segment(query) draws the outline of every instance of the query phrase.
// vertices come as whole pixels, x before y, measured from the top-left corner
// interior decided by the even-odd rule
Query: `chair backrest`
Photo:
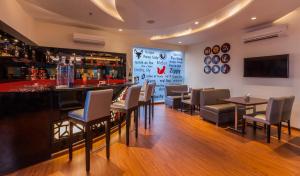
[[[147,84],[148,86],[148,81],[146,80],[145,80],[141,88],[141,91],[145,91],[146,89]]]
[[[140,96],[141,86],[131,86],[130,88],[129,86],[127,93],[125,101],[125,108],[128,109],[138,106],[139,96]]]
[[[281,120],[282,112],[285,98],[270,98],[267,105],[266,114],[266,120],[270,122],[270,124],[276,124],[280,122]]]
[[[165,87],[165,96],[179,96],[182,94],[178,93],[174,93],[173,91],[188,91],[188,86],[186,85],[168,85],[166,86]]]
[[[295,96],[290,96],[288,97],[284,97],[284,103],[282,113],[282,119],[280,120],[284,121],[287,121],[291,119],[291,114],[293,105],[295,98]]]
[[[154,87],[152,89],[151,96],[154,96],[156,84],[155,82],[153,83],[149,83]]]
[[[150,101],[151,100],[151,96],[153,92],[154,86],[153,84],[148,84],[145,94],[145,99],[146,101]]]
[[[230,90],[228,89],[205,89],[201,91],[200,96],[200,107],[208,105],[213,105],[227,103],[222,100],[225,99],[230,98]]]
[[[200,105],[200,93],[202,89],[192,89],[191,94],[191,101],[192,105]]]
[[[90,121],[98,119],[109,116],[110,114],[110,107],[112,103],[113,91],[112,89],[108,89],[106,90],[88,91],[87,94],[85,102],[84,113],[84,120],[86,121]]]

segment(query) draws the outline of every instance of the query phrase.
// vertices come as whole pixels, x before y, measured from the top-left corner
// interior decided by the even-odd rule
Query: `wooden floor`
[[[300,175],[300,133],[297,131],[292,131],[292,136],[287,136],[287,130],[283,129],[282,141],[277,141],[276,130],[274,127],[272,132],[271,145],[265,142],[264,130],[258,130],[254,136],[250,126],[247,129],[247,135],[244,137],[238,135],[200,119],[198,115],[193,116],[167,108],[163,105],[157,105],[155,108],[155,118],[150,130],[143,130],[143,120],[140,121],[139,137],[136,142],[134,138],[134,132],[132,129],[130,147],[126,147],[125,143],[124,134],[120,137],[116,134],[112,135],[111,156],[110,162],[106,160],[105,153],[103,146],[104,141],[100,141],[94,144],[94,150],[91,155],[91,175],[105,176],[110,175],[168,175],[172,176],[177,175],[231,175],[282,175]],[[79,176],[86,175],[85,170],[85,161],[84,148],[74,152],[73,161],[69,163],[67,154],[62,156],[24,169],[11,174],[13,176],[25,176],[29,175],[48,176]]]

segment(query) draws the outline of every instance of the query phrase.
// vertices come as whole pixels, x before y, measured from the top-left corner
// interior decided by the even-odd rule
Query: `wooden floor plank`
[[[141,116],[138,140],[135,140],[133,128],[131,132],[130,148],[125,145],[124,133],[119,137],[117,133],[112,135],[111,156],[110,161],[106,160],[105,153],[104,141],[100,141],[94,144],[93,151],[91,155],[91,175],[152,175],[156,176],[161,175],[168,175],[172,176],[177,175],[228,175],[232,176],[239,175],[300,175],[300,135],[299,131],[292,130],[292,136],[287,135],[287,129],[283,128],[282,140],[278,142],[276,128],[273,128],[271,143],[267,145],[264,130],[257,130],[256,135],[253,133],[252,128],[248,127],[246,136],[244,137],[231,132],[203,120],[197,115],[192,116],[178,111],[167,108],[163,105],[156,105],[154,122],[151,124],[150,129],[144,130],[143,125],[143,119]],[[69,163],[67,154],[62,156],[18,171],[9,175],[14,176],[77,176],[86,175],[85,170],[85,162],[84,149],[80,149],[74,152],[73,161]]]

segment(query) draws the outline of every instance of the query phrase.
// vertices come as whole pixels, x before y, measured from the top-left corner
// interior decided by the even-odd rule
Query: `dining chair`
[[[183,108],[186,103],[190,108],[190,115],[192,115],[196,108],[197,107],[201,106],[200,105],[200,93],[202,89],[192,89],[191,92],[191,98],[189,99],[185,99],[181,100],[182,105],[183,103]]]
[[[126,145],[129,146],[129,132],[131,121],[131,116],[132,112],[134,112],[135,128],[135,136],[137,139],[138,135],[138,116],[137,112],[139,105],[139,99],[141,88],[141,86],[132,86],[128,88],[125,100],[123,101],[118,101],[112,104],[111,106],[111,110],[116,112],[125,113],[126,117]],[[119,136],[121,133],[121,121],[119,118]]]
[[[149,116],[148,121],[149,119],[149,126],[151,122],[151,97],[153,90],[154,86],[153,84],[149,84],[145,87],[145,91],[144,94],[139,96],[139,107],[143,106],[144,108],[145,115],[144,113],[145,121],[145,129],[147,129],[147,115],[148,117],[147,109],[149,109]]]
[[[282,113],[281,122],[286,122],[288,125],[288,134],[291,135],[291,129],[290,122],[292,110],[293,105],[295,98],[295,96],[291,96],[287,97],[284,97],[284,102],[283,109]]]
[[[253,114],[253,116],[249,115],[244,115],[243,118],[243,122],[242,133],[245,134],[246,120],[250,120],[250,121],[262,123],[266,125],[267,127],[267,142],[270,143],[271,127],[271,125],[277,125],[278,129],[278,137],[279,141],[281,136],[281,119],[283,108],[284,102],[284,98],[270,98],[268,101],[266,112],[265,114]]]
[[[86,97],[85,104],[83,109],[73,110],[68,113],[70,126],[69,147],[69,160],[72,160],[73,144],[73,127],[75,123],[83,125],[85,130],[84,134],[85,144],[86,166],[86,171],[89,172],[90,170],[90,153],[92,142],[91,133],[91,129],[93,125],[98,124],[104,122],[106,123],[105,131],[106,135],[106,156],[108,160],[110,156],[110,129],[111,117],[110,106],[112,102],[113,92],[112,88],[107,90],[88,91]]]

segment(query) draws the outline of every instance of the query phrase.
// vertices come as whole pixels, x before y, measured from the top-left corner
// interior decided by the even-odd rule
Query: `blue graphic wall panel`
[[[169,85],[182,84],[184,83],[184,53],[180,51],[163,50],[159,49],[143,48],[133,48],[133,76],[135,80],[139,85],[143,85],[146,80],[150,82],[156,82],[155,97],[156,102],[164,100],[165,92],[164,94],[165,89],[165,85]]]

